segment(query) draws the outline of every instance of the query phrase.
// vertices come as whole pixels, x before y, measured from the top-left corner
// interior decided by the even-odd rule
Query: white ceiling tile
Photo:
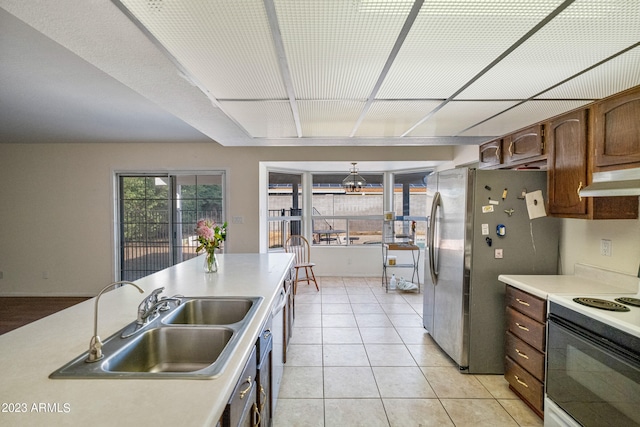
[[[181,65],[183,69],[217,99],[286,99],[286,92],[283,85],[264,7],[262,0],[218,1],[185,0],[177,1],[147,1],[123,0],[121,1]]]
[[[297,98],[305,100],[322,99],[366,99],[370,94],[384,66],[413,2],[409,1],[380,2],[335,0],[310,1],[290,0],[275,0],[275,3],[285,49]]]
[[[251,136],[258,138],[278,138],[282,137],[286,138],[297,137],[296,130],[290,105],[288,101],[221,101],[220,103],[225,112],[235,119]]]
[[[397,137],[402,135],[419,120],[443,102],[440,100],[417,100],[413,101],[403,100],[385,100],[373,102],[363,121],[358,128],[355,136],[360,137],[376,137],[380,136],[391,137]]]
[[[535,100],[533,101],[528,101],[466,131],[461,134],[463,136],[501,136],[528,126],[582,106],[589,104],[591,101],[541,100]]]
[[[567,82],[536,97],[536,99],[561,98],[583,98],[600,99],[636,86],[640,85],[640,47],[635,48]]]
[[[378,98],[394,99],[401,98],[413,99],[420,98],[448,98],[471,79],[559,5],[562,0],[548,0],[538,1],[524,0],[485,2],[475,1],[430,1],[425,1],[417,18],[378,94]]]
[[[315,137],[348,137],[350,134],[364,106],[364,102],[358,101],[298,101],[303,134],[302,136],[306,138]]]
[[[638,0],[613,0],[607,1],[577,0],[458,96],[462,99],[524,99],[532,97],[557,83],[630,46],[640,40],[640,9]],[[587,97],[578,93],[578,97]]]
[[[414,129],[408,136],[419,137],[453,135],[458,135],[468,128],[477,124],[485,119],[501,112],[515,105],[518,101],[453,101],[448,103],[426,121]],[[490,133],[481,135],[477,134],[474,136],[491,136],[495,134]]]

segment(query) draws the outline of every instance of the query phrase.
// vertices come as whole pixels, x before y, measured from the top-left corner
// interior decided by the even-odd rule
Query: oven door
[[[550,399],[582,425],[587,426],[640,426],[640,356],[625,348],[560,318],[550,316],[548,327],[546,394]]]

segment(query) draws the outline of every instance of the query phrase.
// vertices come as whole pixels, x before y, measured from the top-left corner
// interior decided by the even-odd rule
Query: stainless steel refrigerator
[[[557,274],[559,222],[557,218],[541,217],[530,219],[527,202],[533,211],[539,211],[546,198],[546,171],[482,170],[462,168],[431,174],[427,182],[427,206],[429,217],[425,274],[423,317],[424,326],[436,342],[458,365],[463,373],[499,374],[504,372],[505,301],[505,285],[497,280],[500,274]],[[542,198],[536,196],[538,190],[542,191]]]

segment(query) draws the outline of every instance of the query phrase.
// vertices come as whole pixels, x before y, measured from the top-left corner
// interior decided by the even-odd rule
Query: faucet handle
[[[159,299],[158,296],[160,294],[164,291],[165,287],[161,287],[152,291],[150,294],[143,302],[146,306],[146,308],[148,308],[158,302]]]
[[[149,298],[153,299],[157,301],[157,298],[159,294],[163,292],[165,288],[163,286],[152,291],[150,295],[149,294]]]

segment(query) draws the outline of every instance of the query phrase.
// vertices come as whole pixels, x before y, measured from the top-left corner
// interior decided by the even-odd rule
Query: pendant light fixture
[[[356,168],[356,162],[352,162],[352,168],[349,175],[342,181],[342,185],[346,192],[360,192],[366,184],[366,180],[359,174]]]

